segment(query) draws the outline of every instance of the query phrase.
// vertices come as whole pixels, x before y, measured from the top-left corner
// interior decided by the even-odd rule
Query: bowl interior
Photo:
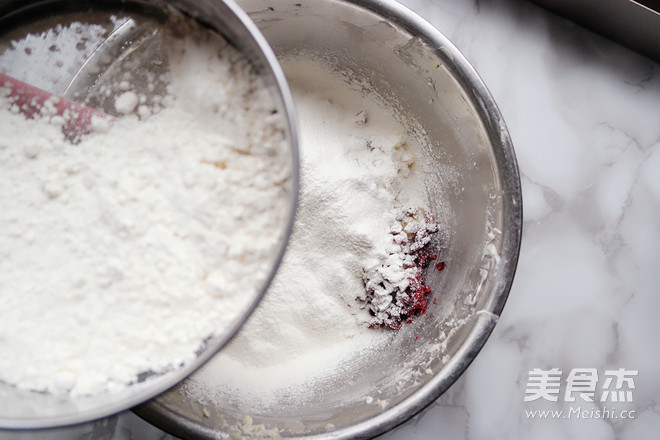
[[[424,316],[393,334],[388,351],[374,353],[325,383],[307,404],[285,404],[273,410],[254,409],[237,400],[197,402],[179,386],[136,409],[142,417],[178,435],[213,438],[230,426],[240,426],[246,414],[267,429],[276,429],[284,437],[356,438],[374,436],[408,419],[447,389],[467,367],[483,345],[497,321],[506,300],[517,262],[521,231],[521,194],[517,166],[507,130],[487,89],[461,54],[435,29],[396,2],[328,0],[306,2],[282,0],[243,0],[239,2],[260,28],[282,62],[295,56],[318,60],[341,73],[364,83],[394,110],[411,135],[417,138],[425,148],[426,184],[431,206],[444,232],[439,241],[439,260],[447,262],[445,271],[428,270],[427,279],[437,298]],[[388,402],[380,406],[364,400],[367,395]]]
[[[59,426],[92,420],[124,410],[151,398],[169,388],[191,373],[223,346],[247,319],[263,295],[281,260],[290,232],[295,211],[297,186],[297,139],[290,92],[274,55],[245,13],[230,0],[226,2],[182,0],[166,4],[157,0],[64,2],[55,0],[36,0],[26,1],[0,0],[0,70],[11,76],[54,94],[81,101],[86,98],[104,97],[99,91],[126,58],[135,65],[135,77],[144,79],[147,72],[157,77],[163,71],[162,64],[154,62],[157,43],[153,23],[166,15],[166,8],[173,6],[193,17],[203,17],[203,23],[221,34],[246,57],[262,78],[282,119],[286,151],[281,152],[283,161],[291,166],[292,177],[282,185],[288,195],[282,218],[279,243],[267,265],[270,275],[258,281],[258,295],[245,295],[245,300],[236,303],[236,312],[217,335],[202,342],[195,361],[161,374],[147,374],[137,383],[118,391],[89,396],[55,395],[20,389],[0,381],[0,428],[38,428]],[[112,100],[88,99],[96,109],[110,113],[114,111]],[[35,50],[23,50],[22,45],[27,40]],[[163,84],[155,84],[156,92],[163,88]],[[13,41],[17,41],[18,50],[12,50]],[[95,50],[88,52],[80,48],[85,46]]]

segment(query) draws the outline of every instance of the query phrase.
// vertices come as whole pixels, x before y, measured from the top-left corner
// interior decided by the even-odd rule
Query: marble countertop
[[[655,439],[660,428],[660,256],[660,65],[524,1],[400,0],[443,32],[467,57],[487,84],[507,122],[519,160],[524,198],[524,235],[517,275],[507,304],[492,336],[467,372],[442,396],[418,416],[380,438],[384,440],[415,439]],[[128,412],[92,423],[56,430],[0,432],[1,440],[35,439],[52,440],[77,439],[174,439]]]

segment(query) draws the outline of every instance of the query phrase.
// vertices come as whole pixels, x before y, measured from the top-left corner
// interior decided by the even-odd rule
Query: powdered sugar
[[[412,233],[416,221],[419,239],[393,244],[392,223],[405,221],[402,212],[411,217],[413,211],[404,211],[405,206],[426,206],[421,166],[417,162],[418,147],[411,141],[393,115],[373,98],[351,88],[322,64],[303,59],[291,59],[282,64],[293,89],[300,122],[301,158],[301,184],[299,208],[294,229],[285,258],[265,298],[247,323],[231,344],[186,382],[185,390],[194,400],[228,402],[255,408],[289,400],[304,401],[322,390],[323,380],[334,376],[349,363],[358,361],[367,352],[385,347],[393,332],[368,327],[375,318],[365,303],[371,300],[363,275],[384,277],[372,268],[386,261],[395,252],[412,254],[412,246],[424,246],[433,230],[432,222],[414,213],[415,223],[407,216],[405,227]],[[400,256],[402,260],[398,270],[401,279],[412,275]],[[390,276],[398,269],[390,266]]]
[[[137,94],[131,91],[126,91],[120,95],[115,98],[115,110],[119,113],[123,115],[127,115],[133,112],[138,105],[139,99]],[[129,87],[128,85],[125,87]]]
[[[222,334],[247,308],[269,273],[286,225],[290,203],[290,156],[284,143],[282,118],[273,112],[273,101],[248,63],[217,37],[204,33],[169,39],[172,94],[161,108],[141,121],[133,114],[110,123],[106,118],[92,118],[91,127],[98,130],[73,146],[64,136],[61,123],[67,116],[47,109],[33,119],[27,119],[5,91],[0,97],[0,161],[3,177],[0,184],[0,380],[24,388],[55,393],[93,394],[125,387],[146,373],[159,373],[193,361],[205,338]],[[115,103],[119,114],[135,112],[140,97],[129,81]],[[203,100],[185,90],[192,81],[207,89]],[[205,66],[189,72],[182,68],[192,60]]]

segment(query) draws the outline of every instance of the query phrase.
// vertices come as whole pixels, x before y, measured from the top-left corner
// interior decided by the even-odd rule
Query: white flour
[[[169,40],[172,82],[166,106],[142,122],[134,113],[141,97],[138,90],[128,90],[115,101],[118,112],[127,115],[111,125],[97,120],[92,126],[102,129],[73,145],[66,141],[60,128],[64,118],[50,114],[44,105],[44,116],[27,120],[4,91],[0,99],[0,287],[0,380],[19,387],[55,393],[92,394],[125,387],[146,372],[161,372],[192,361],[205,338],[224,332],[260,289],[270,269],[288,216],[290,160],[284,141],[281,116],[271,114],[272,100],[256,75],[236,52],[215,37],[188,35],[184,40]]]
[[[283,65],[294,94],[300,122],[301,164],[301,183],[300,204],[294,229],[284,261],[264,300],[232,343],[186,382],[185,389],[195,400],[238,403],[252,408],[280,404],[286,399],[308,399],[323,380],[337,374],[345,363],[358,358],[367,350],[379,350],[393,335],[391,331],[368,328],[374,318],[361,300],[366,300],[364,273],[367,265],[374,266],[388,258],[393,238],[391,230],[398,208],[407,205],[427,206],[420,166],[415,162],[417,149],[391,114],[373,99],[347,87],[345,82],[316,62],[293,59]]]

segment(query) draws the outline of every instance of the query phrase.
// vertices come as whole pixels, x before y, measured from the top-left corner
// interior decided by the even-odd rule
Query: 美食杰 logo
[[[638,370],[619,368],[600,372],[595,368],[574,368],[566,374],[558,368],[553,368],[546,370],[535,368],[528,372],[528,376],[524,398],[524,402],[532,402],[542,400],[550,402],[566,402],[572,405],[567,409],[539,410],[525,410],[527,418],[555,418],[559,419],[584,418],[635,419],[635,411],[628,408],[615,408],[614,404],[633,403],[634,380],[638,375]],[[598,405],[588,405],[585,409],[577,403],[594,403]],[[606,404],[613,404],[609,408]]]

